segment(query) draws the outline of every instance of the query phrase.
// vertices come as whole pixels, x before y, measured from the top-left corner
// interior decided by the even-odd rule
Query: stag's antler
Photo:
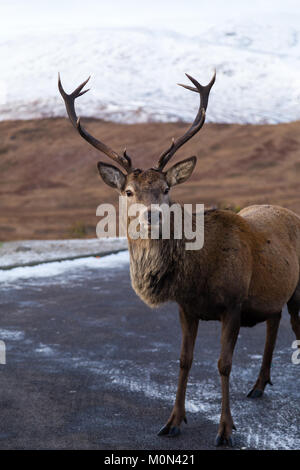
[[[215,81],[216,75],[216,70],[211,80],[207,86],[203,86],[199,83],[194,78],[187,74],[186,75],[189,79],[195,86],[195,88],[184,84],[179,84],[179,85],[192,91],[196,92],[200,94],[200,103],[198,112],[196,117],[194,121],[191,126],[185,134],[177,139],[176,142],[173,138],[171,145],[167,150],[163,152],[159,158],[157,168],[160,172],[161,171],[178,149],[184,144],[199,131],[202,127],[205,121],[205,112],[207,107],[209,95],[211,89]]]
[[[67,94],[64,90],[61,83],[60,76],[58,74],[58,86],[60,93],[63,97],[68,115],[71,122],[73,126],[85,140],[119,164],[128,172],[130,172],[132,168],[131,159],[127,154],[125,149],[123,156],[118,155],[117,153],[100,141],[95,138],[84,129],[81,125],[80,120],[77,116],[75,110],[75,99],[85,94],[88,90],[81,91],[88,81],[89,81],[90,77],[86,80],[74,90],[71,94]]]

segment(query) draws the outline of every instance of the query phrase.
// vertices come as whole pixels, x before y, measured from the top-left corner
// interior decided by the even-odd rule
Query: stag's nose
[[[151,209],[147,209],[144,213],[144,217],[148,224],[151,225],[157,225],[160,223],[161,217],[161,211],[156,209],[152,210]]]

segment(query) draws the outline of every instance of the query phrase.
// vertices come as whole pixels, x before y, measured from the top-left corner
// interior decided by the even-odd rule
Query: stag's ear
[[[195,167],[197,159],[195,156],[194,156],[177,163],[169,169],[166,173],[166,178],[167,182],[170,187],[184,182],[190,177]]]
[[[116,167],[112,165],[106,163],[100,162],[98,162],[97,165],[100,175],[105,183],[121,192],[124,188],[125,186],[126,178],[124,174]]]

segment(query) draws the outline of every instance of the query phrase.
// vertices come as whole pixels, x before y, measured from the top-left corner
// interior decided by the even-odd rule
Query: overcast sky
[[[85,27],[143,27],[173,30],[188,34],[196,34],[201,29],[231,20],[257,20],[263,18],[267,21],[280,18],[284,21],[291,21],[295,24],[299,19],[300,1],[296,0],[179,0],[78,0],[0,0],[0,34],[15,34],[19,31],[23,32],[44,29],[52,30]]]

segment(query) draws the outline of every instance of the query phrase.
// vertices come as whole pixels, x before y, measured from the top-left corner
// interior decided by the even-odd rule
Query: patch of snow
[[[29,264],[36,264],[44,262],[55,261],[64,259],[77,258],[90,255],[103,255],[109,252],[127,249],[127,238],[118,237],[116,238],[72,239],[66,240],[32,240],[5,242],[0,246],[0,269],[3,268],[25,266]]]
[[[115,269],[121,266],[123,266],[129,263],[129,255],[128,251],[123,251],[116,254],[100,257],[92,257],[80,258],[73,260],[67,260],[55,262],[51,262],[34,266],[19,267],[8,270],[0,270],[0,283],[10,283],[20,279],[46,278],[60,275],[68,271],[78,271],[84,268],[99,270],[97,269]]]
[[[40,343],[38,347],[35,350],[35,352],[45,356],[52,356],[56,353],[55,352],[51,347],[44,344]]]
[[[20,331],[4,329],[0,329],[0,340],[18,341],[23,339],[24,337],[24,332]]]

